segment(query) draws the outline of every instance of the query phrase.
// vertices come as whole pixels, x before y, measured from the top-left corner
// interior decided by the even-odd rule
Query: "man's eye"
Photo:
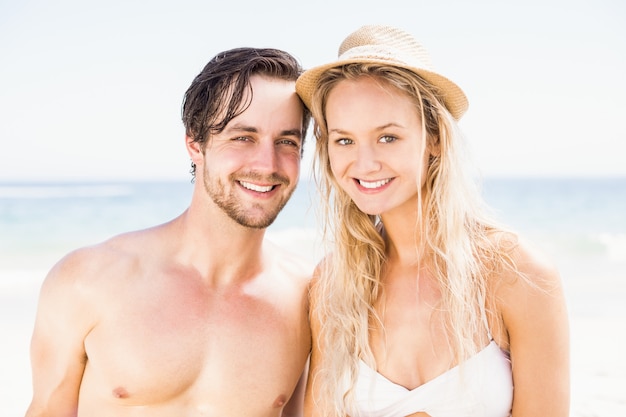
[[[299,148],[300,146],[298,142],[294,140],[290,139],[281,139],[278,143],[278,144],[292,146]]]

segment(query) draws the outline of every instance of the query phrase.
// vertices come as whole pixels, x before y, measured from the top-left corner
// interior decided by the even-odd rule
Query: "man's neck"
[[[263,263],[262,253],[265,230],[245,227],[235,222],[220,209],[210,204],[196,204],[192,204],[184,214],[179,217],[177,221],[181,240],[180,254],[184,263],[188,266],[197,270],[200,275],[210,283],[221,284],[238,281],[244,281],[253,277],[261,271]]]

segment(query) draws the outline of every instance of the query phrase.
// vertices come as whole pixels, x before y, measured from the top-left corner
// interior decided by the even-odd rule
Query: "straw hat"
[[[338,60],[327,64],[315,67],[304,72],[297,81],[296,86],[297,92],[307,107],[311,108],[311,99],[320,77],[326,70],[352,63],[372,63],[390,65],[411,70],[436,87],[442,97],[446,107],[454,118],[458,121],[468,108],[468,101],[462,89],[447,78],[435,72],[430,61],[430,57],[426,49],[407,32],[390,26],[369,25],[362,27],[348,36],[339,47]]]

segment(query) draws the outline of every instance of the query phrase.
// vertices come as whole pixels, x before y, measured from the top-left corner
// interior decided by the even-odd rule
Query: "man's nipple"
[[[284,406],[287,400],[285,395],[279,395],[274,402],[273,405],[274,408],[279,408]]]
[[[125,388],[121,387],[116,387],[112,392],[114,397],[120,399],[127,398],[129,395],[128,391]]]

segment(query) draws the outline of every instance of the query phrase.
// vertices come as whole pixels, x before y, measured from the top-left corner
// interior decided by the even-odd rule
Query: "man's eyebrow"
[[[281,136],[293,136],[302,137],[302,131],[299,129],[289,129],[281,132]]]
[[[259,133],[258,129],[253,126],[244,125],[240,124],[236,124],[229,127],[224,132],[240,132],[255,133]],[[290,129],[284,130],[280,132],[280,136],[291,136],[302,137],[302,130],[298,128],[294,129]]]
[[[243,125],[239,124],[235,124],[235,125],[228,127],[228,128],[224,130],[228,132],[235,131],[245,132],[254,133],[258,133],[258,129],[252,126]]]

